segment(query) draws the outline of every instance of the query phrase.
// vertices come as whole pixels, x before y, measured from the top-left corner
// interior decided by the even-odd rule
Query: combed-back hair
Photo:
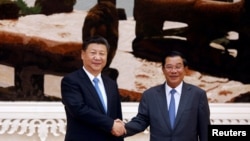
[[[164,66],[166,62],[165,62],[167,57],[174,57],[178,56],[182,58],[184,67],[188,66],[188,63],[186,59],[182,53],[178,51],[171,51],[167,53],[163,56],[162,61],[162,67],[164,67]]]
[[[83,41],[82,47],[82,51],[83,49],[85,51],[88,47],[89,44],[93,43],[102,44],[106,46],[107,47],[107,51],[109,51],[110,47],[109,43],[108,42],[104,37],[97,35],[95,36],[94,36],[87,38]]]

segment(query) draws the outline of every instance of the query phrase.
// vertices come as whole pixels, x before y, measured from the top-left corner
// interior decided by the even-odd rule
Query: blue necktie
[[[103,107],[106,113],[106,110],[107,112],[106,106],[104,102],[104,100],[102,94],[98,85],[99,79],[98,78],[94,78],[93,80],[95,88],[102,103]]]
[[[170,121],[172,129],[173,129],[175,120],[175,101],[174,94],[177,92],[175,91],[177,90],[173,89],[170,91],[171,97],[169,108],[169,113]]]

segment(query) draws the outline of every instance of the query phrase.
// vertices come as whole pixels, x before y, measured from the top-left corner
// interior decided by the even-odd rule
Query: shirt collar
[[[96,77],[93,75],[88,71],[87,70],[83,65],[83,69],[86,73],[91,81]],[[101,77],[101,74],[98,74],[97,77],[101,83],[102,80]]]
[[[179,95],[180,93],[181,95],[182,90],[183,82],[181,82],[178,86],[174,88]],[[168,83],[165,83],[166,90],[167,94],[170,94],[170,92],[173,88],[171,88],[171,87],[166,84]]]

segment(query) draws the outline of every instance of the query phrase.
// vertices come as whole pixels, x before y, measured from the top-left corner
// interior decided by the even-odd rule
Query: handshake
[[[118,119],[114,120],[114,122],[111,132],[113,135],[118,137],[126,134],[125,124],[122,120]]]

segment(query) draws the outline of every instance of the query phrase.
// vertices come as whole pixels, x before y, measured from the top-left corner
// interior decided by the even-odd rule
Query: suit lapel
[[[181,119],[182,113],[183,113],[185,108],[187,104],[189,104],[190,99],[189,101],[190,95],[189,96],[190,87],[185,83],[183,83],[183,85],[181,97],[179,103],[179,105],[176,117],[175,124],[174,126],[177,126],[179,123],[180,117]]]
[[[112,87],[111,87],[105,77],[102,76],[103,84],[104,82],[104,87],[106,92],[107,100],[107,114],[109,114],[110,108],[112,105],[109,105],[112,103],[111,100],[112,102],[111,98],[112,100],[111,92],[110,92]]]
[[[164,109],[161,111],[166,111],[161,113],[163,118],[162,118],[165,123],[163,124],[169,125],[167,126],[171,129],[170,121],[169,117],[167,100],[165,87],[165,83],[161,85],[157,93],[161,96],[158,97],[158,100],[159,108]]]
[[[98,106],[103,113],[106,113],[104,109],[100,99],[93,85],[91,80],[89,78],[86,73],[83,69],[80,69],[80,71],[79,75],[81,79],[82,85],[84,88],[85,86],[87,90],[88,88],[89,93],[93,94],[91,95],[98,101],[95,103],[98,103]]]

